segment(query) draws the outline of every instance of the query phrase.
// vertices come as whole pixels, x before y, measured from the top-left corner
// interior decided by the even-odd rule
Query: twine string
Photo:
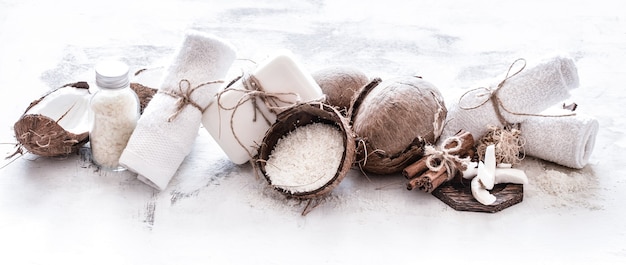
[[[178,86],[178,90],[159,90],[159,93],[165,94],[177,99],[176,104],[176,108],[173,114],[170,115],[167,120],[169,122],[173,121],[184,109],[185,107],[189,105],[197,109],[203,114],[207,107],[202,107],[190,97],[197,89],[210,84],[223,83],[225,82],[222,80],[216,80],[202,83],[192,88],[191,82],[186,79],[180,79]]]
[[[247,152],[251,159],[254,159],[254,155],[248,149],[236,133],[234,127],[234,118],[240,107],[249,102],[253,108],[252,122],[256,122],[258,118],[257,113],[261,116],[269,127],[272,123],[271,119],[261,109],[259,101],[263,103],[272,114],[277,114],[287,109],[300,104],[301,100],[299,94],[294,92],[267,92],[256,77],[244,72],[240,78],[244,89],[228,86],[216,95],[216,102],[218,105],[218,111],[223,110],[232,111],[230,117],[230,128],[237,143]],[[221,97],[228,91],[239,92],[243,94],[233,106],[226,106]],[[293,100],[284,99],[284,98],[293,97]],[[231,85],[235,83],[231,81]]]
[[[548,117],[559,117],[572,116],[576,115],[575,113],[561,114],[554,115],[542,114],[527,113],[514,111],[507,108],[500,98],[498,94],[500,90],[508,80],[517,75],[525,69],[526,65],[526,60],[523,58],[518,58],[510,65],[504,78],[498,84],[495,88],[487,87],[480,87],[469,90],[463,94],[461,96],[459,100],[459,107],[464,110],[470,110],[479,108],[491,101],[498,119],[502,125],[508,125],[513,124],[506,120],[502,114],[502,110],[512,115],[523,116]],[[485,97],[485,99],[479,103],[473,106],[463,106],[463,101],[470,93],[482,90],[485,92],[475,94],[476,99],[477,98]],[[515,72],[511,73],[514,67],[517,63],[522,63],[521,67]]]
[[[446,139],[438,148],[431,145],[426,145],[425,148],[426,164],[430,171],[438,171],[445,167],[448,177],[448,181],[454,178],[460,168],[467,167],[470,161],[469,157],[462,158],[454,154],[462,149],[462,139],[457,136],[453,136]],[[449,148],[445,147],[450,144],[455,142],[455,145]]]

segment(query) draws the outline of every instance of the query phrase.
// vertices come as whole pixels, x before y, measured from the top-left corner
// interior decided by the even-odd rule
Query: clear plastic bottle
[[[130,87],[129,74],[129,68],[127,64],[119,61],[104,61],[97,64],[95,68],[96,80],[98,90],[92,97],[90,101],[91,120],[90,143],[92,154],[92,159],[94,163],[104,169],[116,171],[122,171],[126,169],[119,164],[119,159],[131,135],[135,128],[140,115],[140,110],[138,97]]]

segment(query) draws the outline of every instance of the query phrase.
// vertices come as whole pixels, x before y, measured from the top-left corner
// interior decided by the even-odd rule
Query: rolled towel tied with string
[[[249,73],[244,73],[240,78],[218,93],[215,98],[215,102],[210,105],[202,118],[202,123],[205,128],[219,145],[231,161],[236,164],[243,164],[253,159],[257,154],[259,146],[270,126],[276,122],[277,114],[300,103],[324,100],[324,94],[309,72],[295,60],[289,51],[281,51],[261,63]]]
[[[185,158],[190,152],[199,130],[203,112],[212,101],[215,94],[223,85],[223,79],[237,56],[232,45],[217,37],[206,33],[191,30],[186,33],[185,38],[168,70],[166,75],[158,91],[145,109],[120,159],[120,164],[132,171],[138,173],[138,179],[159,190],[165,189]]]
[[[531,156],[575,169],[580,169],[586,166],[593,151],[597,134],[599,129],[599,124],[596,118],[578,112],[575,116],[557,117],[530,117],[521,123],[521,135],[525,141],[524,149],[527,156]]]
[[[448,106],[447,120],[442,134],[439,139],[446,139],[462,129],[471,133],[476,141],[489,131],[489,126],[503,126],[509,123],[519,123],[543,111],[547,108],[569,97],[569,90],[578,87],[579,81],[577,70],[573,60],[566,56],[553,56],[531,67],[526,67],[525,59],[519,59],[512,63],[503,79],[497,85],[469,90]]]

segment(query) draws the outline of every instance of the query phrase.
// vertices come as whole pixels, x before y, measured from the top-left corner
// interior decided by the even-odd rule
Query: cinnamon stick
[[[459,151],[455,152],[449,152],[454,155],[458,155],[462,156],[467,154],[467,153],[471,151],[474,145],[474,141],[473,137],[470,132],[465,131],[461,130],[454,136],[458,136],[461,140],[461,147]],[[455,147],[456,143],[457,142],[452,142],[446,145],[445,144],[445,148],[451,148]]]
[[[403,169],[402,173],[407,179],[411,179],[424,173],[428,168],[426,161],[427,161],[427,157],[422,157],[421,159],[417,161]]]
[[[441,167],[438,171],[433,171],[429,169],[426,163],[427,157],[422,157],[421,159],[405,168],[402,173],[409,181],[407,184],[407,189],[410,190],[417,188],[426,192],[430,193],[446,181],[448,180],[448,174],[445,167]],[[455,135],[461,139],[461,147],[456,151],[449,153],[463,157],[468,155],[472,155],[474,144],[473,136],[468,131],[461,130]],[[455,148],[458,143],[459,142],[453,141],[445,145],[445,149]],[[459,167],[462,165],[454,165]]]
[[[407,184],[407,190],[412,190],[418,187],[420,179],[419,177],[415,177],[415,178],[410,179],[408,183]]]
[[[441,169],[435,172],[430,170],[417,178],[417,187],[421,190],[426,191],[424,192],[430,193],[438,187],[448,179],[448,175],[444,166]]]

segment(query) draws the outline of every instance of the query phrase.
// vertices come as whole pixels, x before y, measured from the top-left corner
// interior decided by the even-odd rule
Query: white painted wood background
[[[144,1],[6,0],[0,2],[0,139],[3,156],[12,153],[15,141],[12,126],[30,102],[52,88],[67,83],[91,78],[93,65],[103,56],[122,56],[135,68],[165,66],[188,28],[210,32],[231,41],[238,49],[240,59],[254,59],[278,49],[291,49],[311,72],[328,65],[353,64],[371,76],[388,77],[417,74],[436,85],[447,98],[480,81],[503,73],[511,62],[520,57],[535,61],[552,52],[567,52],[575,58],[582,85],[571,94],[580,110],[599,118],[600,130],[590,164],[582,170],[572,170],[528,157],[522,166],[532,181],[526,188],[523,202],[496,214],[457,212],[430,195],[405,189],[402,176],[366,177],[354,170],[326,201],[306,216],[299,215],[305,204],[285,199],[253,175],[250,165],[232,165],[204,129],[199,130],[194,148],[166,190],[158,192],[138,181],[131,172],[115,173],[99,171],[79,155],[55,160],[26,154],[0,169],[0,264],[398,264],[457,261],[467,264],[572,264],[596,262],[600,264],[623,264],[626,260],[626,182],[623,171],[626,149],[626,125],[623,108],[626,101],[626,19],[621,1],[485,1],[321,1]],[[541,186],[535,180],[554,176]],[[579,189],[566,191],[553,189],[574,186]]]

